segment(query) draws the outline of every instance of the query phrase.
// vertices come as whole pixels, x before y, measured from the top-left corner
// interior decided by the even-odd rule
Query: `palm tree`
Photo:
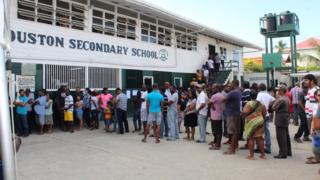
[[[278,51],[278,53],[282,54],[285,48],[286,49],[287,48],[287,44],[282,40],[278,41],[278,43],[279,44],[275,45],[275,47]]]

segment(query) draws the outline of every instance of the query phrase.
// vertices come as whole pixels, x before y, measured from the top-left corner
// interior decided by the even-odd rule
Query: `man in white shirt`
[[[211,77],[214,71],[214,63],[213,58],[214,57],[210,56],[207,61],[207,63],[209,70],[210,75]]]
[[[169,136],[167,140],[172,141],[179,139],[179,135],[178,120],[177,108],[178,98],[178,94],[176,90],[176,87],[172,86],[170,88],[170,97],[168,97],[168,107],[167,118],[169,129]]]
[[[270,103],[276,99],[268,93],[266,89],[266,85],[262,83],[262,84],[259,85],[259,88],[260,92],[258,93],[257,100],[261,103],[266,107],[267,112],[264,123],[265,142],[265,153],[271,154],[271,137],[269,128],[270,116],[268,111]]]
[[[141,98],[141,110],[140,112],[141,120],[143,124],[143,131],[147,125],[147,119],[148,115],[147,110],[147,105],[146,98],[148,94],[148,91],[146,86],[145,85],[142,87]]]
[[[317,89],[319,89],[319,87],[317,85],[317,81],[314,75],[312,74],[308,74],[303,78],[304,80],[304,82],[308,88],[308,92],[306,97],[305,98],[306,102],[305,107],[306,115],[307,115],[309,131],[311,127],[311,123],[313,114],[313,110],[316,105],[317,107],[317,102],[315,97],[314,94]]]
[[[200,137],[199,140],[195,141],[198,143],[205,143],[206,141],[206,134],[207,116],[208,107],[207,106],[208,102],[208,98],[205,92],[204,91],[204,87],[202,86],[203,85],[197,84],[196,89],[198,93],[198,95],[196,103],[196,110],[198,114],[198,121]]]

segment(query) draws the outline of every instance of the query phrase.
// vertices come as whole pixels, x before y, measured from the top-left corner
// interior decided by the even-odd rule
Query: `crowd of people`
[[[271,133],[269,129],[270,122],[274,121],[279,152],[274,158],[283,159],[292,156],[291,143],[289,128],[291,113],[293,118],[293,124],[300,126],[294,137],[294,141],[298,143],[312,141],[314,156],[305,159],[307,164],[315,164],[320,163],[320,91],[317,85],[317,79],[311,74],[304,77],[302,81],[289,91],[285,84],[280,84],[275,91],[267,88],[265,84],[260,84],[245,82],[239,88],[239,80],[234,80],[226,85],[216,84],[208,84],[200,82],[192,83],[188,89],[176,88],[167,81],[161,89],[155,83],[150,90],[144,85],[132,99],[133,111],[133,132],[143,135],[142,142],[146,143],[149,137],[154,138],[156,143],[160,143],[161,138],[170,141],[177,141],[185,131],[184,140],[202,143],[207,143],[207,121],[211,121],[211,132],[214,139],[208,143],[210,150],[220,150],[223,143],[229,147],[223,154],[227,155],[236,154],[238,149],[248,149],[247,159],[254,160],[254,153],[259,152],[261,159],[266,159],[265,153],[271,154]],[[78,130],[85,128],[92,130],[99,129],[99,121],[104,121],[104,130],[109,133],[125,134],[130,132],[127,116],[128,106],[128,97],[118,87],[112,95],[106,87],[100,92],[87,88],[82,92],[78,88],[73,96],[65,85],[58,90],[54,102],[44,89],[39,90],[39,96],[36,100],[30,90],[19,90],[19,97],[13,102],[16,106],[16,123],[18,135],[26,137],[35,130],[40,134],[53,133],[53,124],[56,123],[64,131],[74,132],[74,126]],[[239,140],[246,140],[245,146],[239,147]],[[222,143],[222,136],[227,138],[226,142]],[[195,137],[197,129],[199,136]],[[313,139],[309,139],[310,134]]]

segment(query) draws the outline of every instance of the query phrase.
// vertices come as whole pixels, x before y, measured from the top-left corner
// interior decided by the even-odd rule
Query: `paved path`
[[[320,165],[308,165],[304,164],[304,159],[311,154],[311,143],[298,144],[293,142],[293,150],[294,156],[286,160],[276,160],[269,154],[266,161],[258,159],[254,161],[245,160],[248,151],[238,151],[236,155],[226,156],[222,154],[222,151],[209,151],[207,144],[199,144],[183,140],[179,140],[175,142],[169,142],[162,140],[160,144],[155,144],[153,139],[149,139],[148,143],[144,144],[140,142],[142,136],[130,133],[123,136],[114,134],[108,134],[101,130],[94,131],[85,130],[71,134],[57,131],[50,135],[32,135],[24,140],[18,156],[18,172],[19,180],[121,180],[210,180],[214,179],[221,180],[319,180],[320,176],[317,173]],[[277,147],[274,136],[273,132],[273,155],[277,154]],[[291,136],[296,131],[296,127],[291,127]],[[212,136],[207,136],[210,141]],[[273,125],[271,130],[274,132]],[[226,149],[225,145],[222,149]]]

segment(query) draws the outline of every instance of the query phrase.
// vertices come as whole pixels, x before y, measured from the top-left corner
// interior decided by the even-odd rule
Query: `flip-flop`
[[[306,164],[320,164],[320,161],[313,159],[309,159],[311,160],[306,161]]]
[[[146,143],[146,139],[142,139],[141,142]]]

